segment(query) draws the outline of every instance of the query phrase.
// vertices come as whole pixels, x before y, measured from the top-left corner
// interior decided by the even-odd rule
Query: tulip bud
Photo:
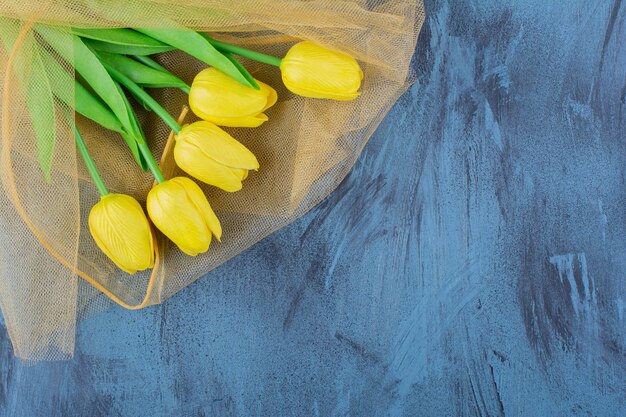
[[[101,197],[100,201],[92,207],[88,220],[89,228],[92,235],[99,248],[121,269],[130,274],[153,267],[154,261],[153,235],[150,225],[142,208],[136,200],[128,195],[118,194],[108,194]]]
[[[269,119],[263,112],[275,104],[277,99],[276,91],[268,85],[256,80],[260,88],[259,90],[244,85],[233,79],[217,69],[210,67],[197,74],[193,81],[189,94],[189,103],[192,110],[197,116],[216,125],[234,127],[257,127]]]
[[[291,91],[301,96],[317,98],[324,98],[345,101],[355,99],[358,95],[363,73],[355,59],[345,54],[334,52],[307,41],[303,41],[292,46],[281,62],[280,67],[284,84]]]
[[[195,256],[208,250],[213,235],[220,241],[222,231],[220,223],[207,200],[203,192],[197,184],[188,178],[184,177],[176,177],[158,184],[149,192],[146,203],[149,216],[157,228],[172,241],[185,253],[191,256]]]
[[[259,169],[259,163],[253,153],[226,132],[210,122],[204,121],[199,121],[183,127],[181,131],[176,137],[176,142],[174,150],[174,155],[176,162],[181,169],[190,175],[203,182],[220,188],[229,192],[239,191],[242,187],[242,181],[248,176],[248,170],[255,170]]]

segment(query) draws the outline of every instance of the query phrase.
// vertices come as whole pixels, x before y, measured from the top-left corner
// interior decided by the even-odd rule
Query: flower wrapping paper
[[[0,151],[0,306],[16,356],[28,361],[65,359],[73,355],[76,323],[85,316],[111,305],[110,296],[131,310],[162,302],[212,269],[301,216],[335,189],[352,167],[367,140],[385,114],[410,83],[410,62],[424,17],[423,2],[411,0],[333,1],[241,0],[233,3],[214,0],[182,0],[173,5],[168,0],[104,0],[99,2],[75,0],[27,1],[0,0],[0,16],[18,21],[18,31],[12,34],[6,25],[0,25],[0,32],[14,41],[0,48],[2,71],[0,118],[3,124]],[[296,41],[307,40],[356,57],[364,73],[361,96],[351,103],[298,97],[283,86],[278,69],[245,60],[241,60],[255,78],[276,88],[279,102],[266,112],[270,120],[256,129],[224,128],[257,156],[261,168],[247,179],[242,190],[233,194],[210,187],[202,187],[223,225],[222,243],[214,243],[206,254],[190,258],[165,239],[159,236],[154,269],[131,276],[118,269],[97,247],[89,233],[87,222],[89,210],[100,198],[76,152],[73,136],[74,123],[78,124],[111,192],[128,193],[144,204],[153,179],[137,167],[121,138],[83,118],[58,117],[49,132],[54,141],[50,183],[40,173],[32,118],[27,107],[29,95],[37,94],[45,98],[45,89],[23,88],[43,71],[31,29],[33,22],[89,28],[112,27],[176,27],[181,25],[210,33],[216,38],[282,57]],[[207,66],[179,51],[160,54],[156,60],[188,83]],[[163,152],[170,132],[153,114],[139,113],[149,144],[158,159]],[[155,90],[152,95],[173,115],[180,114],[187,98],[178,90]],[[168,176],[181,175],[166,151],[161,163]],[[47,72],[50,82],[63,82],[59,74]],[[73,92],[74,84],[67,84],[68,91]],[[188,115],[184,122],[197,120]],[[88,278],[95,286],[84,283]]]

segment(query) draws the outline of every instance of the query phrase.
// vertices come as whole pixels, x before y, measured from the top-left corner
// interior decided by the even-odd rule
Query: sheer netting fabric
[[[201,276],[307,212],[336,188],[352,167],[379,122],[410,82],[410,62],[425,14],[421,0],[246,0],[232,1],[210,0],[153,0],[0,0],[1,31],[4,41],[0,47],[1,76],[0,207],[0,306],[16,356],[28,361],[65,359],[73,355],[76,323],[86,314],[111,305],[111,300],[131,310],[162,302]],[[212,37],[281,57],[296,42],[303,39],[352,55],[358,60],[365,74],[359,99],[348,102],[303,98],[284,88],[278,68],[241,59],[253,76],[277,89],[279,102],[266,112],[270,120],[258,128],[225,128],[254,153],[260,162],[260,171],[251,174],[240,193],[227,193],[208,186],[203,187],[224,228],[222,243],[214,242],[207,253],[192,258],[157,233],[157,260],[154,268],[131,276],[119,270],[97,247],[87,228],[87,215],[100,197],[75,149],[73,126],[77,123],[110,191],[132,195],[143,204],[154,179],[138,167],[120,136],[108,131],[56,104],[56,122],[50,129],[54,144],[50,181],[46,181],[40,169],[31,98],[50,95],[49,84],[66,82],[68,92],[74,89],[58,71],[73,71],[69,61],[67,68],[42,69],[41,54],[50,53],[32,29],[38,23],[80,27],[174,27],[180,25],[211,33]],[[169,176],[181,175],[165,148],[171,131],[155,116],[138,107],[138,113],[153,152]],[[207,65],[177,50],[155,56],[157,61],[189,83]],[[149,91],[174,117],[186,112],[187,96],[179,90],[162,89]],[[184,124],[196,119],[191,113],[185,113]]]

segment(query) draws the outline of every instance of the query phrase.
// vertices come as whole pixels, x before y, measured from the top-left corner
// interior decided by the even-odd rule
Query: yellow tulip
[[[91,209],[88,220],[89,229],[98,246],[119,268],[130,274],[153,267],[154,261],[153,235],[150,225],[142,208],[136,200],[128,195],[118,194],[108,194],[101,197],[100,201]]]
[[[356,60],[345,54],[334,52],[307,41],[303,41],[292,46],[281,62],[280,67],[284,84],[291,91],[299,95],[307,97],[332,99],[343,101],[351,100],[358,97],[363,73]]]
[[[253,153],[222,129],[208,121],[199,121],[189,125],[185,125],[177,136],[174,151],[174,155],[176,162],[181,169],[190,175],[203,182],[220,188],[229,192],[239,191],[242,187],[242,182],[248,175],[248,170],[255,170],[259,169],[259,163]]]
[[[220,241],[222,231],[220,223],[200,187],[187,177],[176,177],[158,184],[149,192],[146,203],[149,216],[157,228],[172,241],[185,253],[191,256],[195,256],[208,250],[213,235]]]
[[[269,119],[263,112],[275,104],[277,99],[276,91],[268,85],[257,80],[260,90],[245,86],[215,68],[211,67],[204,70],[197,74],[192,84],[189,95],[189,101],[190,107],[195,114],[204,120],[212,122],[216,125],[234,127],[257,127]]]

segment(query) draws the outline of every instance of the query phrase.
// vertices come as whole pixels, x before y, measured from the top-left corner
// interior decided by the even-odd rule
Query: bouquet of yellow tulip
[[[237,0],[179,0],[166,6],[161,0],[125,0],[122,8],[117,0],[53,0],[48,2],[0,0],[0,188],[0,305],[17,355],[30,360],[64,358],[72,353],[76,320],[108,298],[130,310],[162,302],[201,276],[308,211],[330,193],[347,174],[381,118],[410,83],[410,62],[423,16],[422,1],[406,0]],[[78,277],[91,284],[82,286]]]
[[[181,169],[198,180],[229,192],[239,191],[250,170],[259,170],[259,164],[253,153],[218,126],[241,127],[257,127],[268,120],[264,112],[277,102],[277,92],[270,86],[253,78],[233,54],[279,67],[286,87],[295,93],[307,97],[346,100],[358,98],[363,72],[354,58],[305,41],[295,44],[282,59],[219,41],[188,29],[169,30],[139,29],[77,29],[38,24],[33,28],[47,51],[43,58],[45,67],[58,67],[74,58],[74,70],[83,80],[74,80],[76,91],[73,101],[64,90],[52,87],[57,100],[73,106],[76,112],[107,128],[119,133],[126,142],[137,163],[151,171],[157,184],[148,194],[146,203],[148,214],[153,224],[185,253],[194,256],[207,251],[214,235],[219,241],[223,228],[199,185],[184,176],[166,180],[149,148],[137,116],[124,92],[124,88],[140,103],[160,117],[175,134],[174,158]],[[89,227],[96,244],[119,268],[131,274],[154,266],[154,239],[150,224],[137,200],[127,195],[109,193],[88,151],[80,133],[76,128],[75,135],[77,147],[102,198],[92,209],[89,218]],[[189,105],[195,114],[203,120],[182,126],[151,96],[145,91],[145,87],[156,88],[176,87],[189,95]],[[211,66],[199,72],[190,86],[148,56],[178,49]],[[13,39],[19,23],[5,18],[1,24],[6,28],[14,27]],[[49,177],[49,163],[42,159],[41,166],[45,176]]]

